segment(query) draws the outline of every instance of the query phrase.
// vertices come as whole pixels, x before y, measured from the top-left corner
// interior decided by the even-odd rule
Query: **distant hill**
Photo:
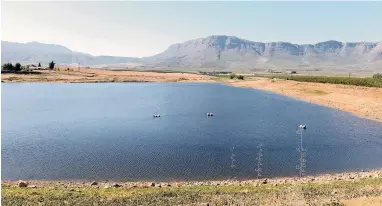
[[[274,70],[286,70],[290,69],[299,70],[319,70],[342,71],[382,71],[382,42],[341,42],[333,40],[314,44],[305,44],[301,45],[284,42],[273,42],[269,43],[255,42],[239,38],[232,36],[217,35],[204,38],[196,39],[172,45],[168,49],[161,53],[153,56],[141,58],[102,56],[94,56],[82,53],[74,52],[65,47],[59,45],[43,44],[35,42],[23,44],[2,41],[2,61],[7,62],[11,61],[30,62],[36,63],[39,62],[46,63],[52,60],[62,64],[79,63],[82,65],[102,65],[105,67],[125,67],[132,64],[141,69],[148,68],[160,68],[186,70],[216,70],[249,71],[273,69]]]
[[[18,62],[26,64],[27,63],[32,63],[36,64],[38,63],[47,64],[52,60],[59,64],[69,64],[94,65],[98,65],[117,64],[129,62],[137,62],[139,58],[122,57],[110,56],[94,56],[84,53],[74,52],[64,46],[51,44],[45,44],[36,42],[24,43],[19,43],[3,41],[1,43],[2,48],[1,57],[2,62]]]

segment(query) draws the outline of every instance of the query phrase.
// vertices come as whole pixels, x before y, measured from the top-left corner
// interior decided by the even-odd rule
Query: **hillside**
[[[382,42],[376,43],[359,42],[355,43],[344,43],[336,41],[328,41],[315,44],[298,45],[286,42],[276,42],[268,43],[254,42],[231,36],[211,36],[206,38],[197,39],[170,46],[167,50],[160,54],[147,58],[151,67],[160,67],[168,65],[170,67],[218,68],[231,69],[238,69],[242,68],[249,69],[300,69],[326,69],[330,68],[335,69],[364,70],[377,70],[378,66],[382,66]]]
[[[163,52],[153,56],[141,58],[102,56],[94,56],[84,53],[74,52],[67,48],[59,45],[44,44],[33,42],[24,44],[2,41],[2,62],[9,62],[35,63],[39,62],[46,63],[53,60],[60,64],[80,63],[82,65],[89,65],[107,67],[113,68],[118,67],[126,68],[131,66],[142,69],[153,68],[174,68],[182,70],[221,70],[244,71],[267,70],[271,69],[276,70],[313,70],[336,71],[369,72],[382,71],[382,42],[375,43],[369,42],[341,42],[333,40],[314,44],[305,44],[301,45],[284,42],[273,42],[269,43],[255,42],[231,36],[220,35],[196,39],[172,45],[168,49]]]

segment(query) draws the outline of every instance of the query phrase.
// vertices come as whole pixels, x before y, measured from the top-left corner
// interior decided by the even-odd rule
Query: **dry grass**
[[[40,185],[36,188],[18,188],[14,182],[2,183],[2,205],[115,205],[222,205],[330,205],[373,204],[377,205],[381,203],[382,199],[382,177],[364,178],[352,181],[338,180],[333,180],[329,182],[301,182],[293,184],[289,183],[275,184],[251,184],[241,183],[244,185],[168,185],[161,187],[138,186],[131,184],[122,185],[120,188],[112,188],[104,189],[103,185],[93,186],[63,182],[46,182]]]

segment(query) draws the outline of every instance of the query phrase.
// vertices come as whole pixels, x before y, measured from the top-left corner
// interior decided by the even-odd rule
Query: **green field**
[[[382,78],[378,76],[372,77],[345,77],[323,76],[315,76],[293,75],[257,75],[255,76],[261,77],[274,78],[283,79],[287,79],[302,82],[306,82],[325,83],[336,84],[353,85],[357,86],[376,87],[381,87],[382,89]]]

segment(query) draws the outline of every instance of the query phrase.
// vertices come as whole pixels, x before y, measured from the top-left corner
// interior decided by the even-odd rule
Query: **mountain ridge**
[[[158,54],[152,56],[140,58],[129,57],[101,56],[94,56],[85,53],[75,52],[61,45],[45,44],[33,42],[24,44],[26,48],[23,49],[22,43],[17,43],[2,41],[2,62],[12,61],[31,62],[40,60],[43,62],[54,60],[59,64],[78,63],[82,65],[98,65],[102,64],[111,67],[118,65],[124,67],[129,64],[134,64],[138,68],[176,68],[180,69],[201,68],[207,69],[235,70],[240,69],[244,70],[265,69],[278,69],[282,68],[287,69],[324,69],[342,67],[347,67],[360,70],[368,69],[373,71],[376,70],[381,70],[382,60],[382,41],[378,42],[343,42],[335,40],[330,40],[313,44],[296,44],[282,41],[265,43],[252,41],[239,38],[235,36],[219,35],[214,35],[204,38],[193,39],[180,43],[172,44],[164,51]],[[47,51],[47,48],[51,48],[51,52]]]

